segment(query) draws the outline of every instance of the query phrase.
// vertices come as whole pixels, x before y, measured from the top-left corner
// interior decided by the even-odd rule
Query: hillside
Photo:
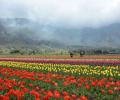
[[[111,25],[98,28],[90,28],[86,27],[86,28],[73,29],[69,29],[57,27],[50,26],[48,23],[48,25],[44,25],[35,21],[29,19],[21,18],[1,18],[0,21],[0,45],[10,44],[29,45],[45,45],[53,47],[60,47],[60,48],[65,45],[77,45],[81,46],[100,47],[111,47],[120,48],[120,38],[119,40],[120,34],[120,25],[119,23],[111,24]]]

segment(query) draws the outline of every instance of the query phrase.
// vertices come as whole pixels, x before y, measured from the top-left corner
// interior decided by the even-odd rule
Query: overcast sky
[[[54,26],[67,27],[69,28],[74,27],[76,28],[81,27],[98,27],[111,24],[113,23],[120,22],[120,0],[0,0],[0,17],[21,17],[30,18],[34,20],[38,21],[45,24],[49,24]]]

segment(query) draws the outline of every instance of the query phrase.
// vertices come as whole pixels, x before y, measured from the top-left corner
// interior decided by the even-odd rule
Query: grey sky
[[[69,28],[73,27],[77,28],[82,27],[97,27],[107,25],[118,22],[120,22],[120,0],[0,0],[0,17],[23,17],[30,18],[37,21],[41,22],[45,24],[49,24],[55,26],[65,27]]]

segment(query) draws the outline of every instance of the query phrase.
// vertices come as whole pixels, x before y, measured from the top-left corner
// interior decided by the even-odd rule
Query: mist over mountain
[[[120,33],[120,0],[0,0],[0,45],[21,45],[38,46],[42,45],[54,47],[76,46],[80,46],[83,47],[83,46],[95,48],[104,47],[120,48],[120,39],[119,41]]]
[[[97,28],[83,27],[85,28],[68,28],[54,27],[48,24],[43,24],[39,22],[34,21],[29,19],[23,18],[0,18],[0,45],[11,44],[13,43],[18,44],[36,45],[40,45],[41,43],[46,44],[46,43],[50,45],[50,44],[56,46],[61,45],[59,46],[66,45],[75,45],[82,46],[101,47],[120,47],[120,39],[119,41],[120,33],[120,25],[119,23],[115,23],[110,25]]]

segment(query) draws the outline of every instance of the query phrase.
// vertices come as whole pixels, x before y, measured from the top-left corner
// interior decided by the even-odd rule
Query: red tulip
[[[70,84],[68,82],[64,82],[63,84],[64,86],[68,86]]]
[[[23,90],[26,94],[28,92],[28,88],[24,88]]]
[[[61,97],[60,93],[58,91],[54,91],[55,98],[58,99]]]
[[[44,80],[44,77],[42,77],[41,76],[40,81]]]
[[[104,94],[106,93],[105,90],[101,90],[101,93]]]
[[[36,98],[40,98],[40,96],[39,92],[37,92],[33,90],[30,92],[30,94],[35,96]]]
[[[69,95],[68,94],[68,92],[64,91],[63,94],[65,96]]]
[[[19,87],[23,89],[24,87],[24,85],[19,85],[21,86]]]
[[[109,78],[110,81],[113,81],[113,78]]]
[[[45,91],[44,88],[43,90],[42,88],[41,91],[44,95]]]
[[[116,91],[120,89],[118,87],[114,87],[115,92]]]
[[[77,98],[77,100],[82,100],[79,98]]]
[[[109,94],[113,94],[113,90],[109,90],[109,92],[108,90]]]
[[[76,94],[72,94],[72,98],[75,99],[77,98]]]
[[[58,86],[58,83],[57,82],[53,82],[54,87],[55,86]]]
[[[81,87],[82,85],[82,83],[80,83],[79,82],[78,87]]]
[[[10,97],[6,95],[3,97],[3,100],[10,100]]]
[[[64,98],[64,100],[71,100],[70,97],[71,96],[66,95]]]
[[[44,95],[43,100],[49,100],[51,99],[47,96],[45,96]]]
[[[40,87],[36,86],[36,90],[39,90],[39,88]]]
[[[0,91],[4,90],[3,89],[2,85],[1,87],[0,85]]]
[[[96,82],[92,82],[92,86],[96,86]]]
[[[3,100],[4,96],[5,95],[0,95],[0,100]]]
[[[87,90],[90,90],[90,87],[87,83],[86,86],[85,86]]]
[[[110,88],[110,84],[106,84],[106,88]]]
[[[31,87],[33,87],[33,84],[31,83],[28,85]]]
[[[7,84],[7,87],[10,89],[12,89],[12,85],[11,84]]]
[[[81,96],[81,100],[88,100],[86,96]]]
[[[47,92],[47,96],[50,97],[54,96],[53,95],[53,94],[49,89]]]

